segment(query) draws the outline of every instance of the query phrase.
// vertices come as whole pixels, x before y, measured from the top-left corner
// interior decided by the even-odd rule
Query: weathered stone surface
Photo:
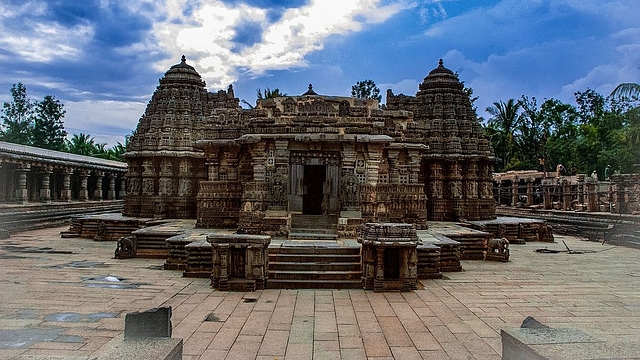
[[[141,312],[129,313],[125,316],[124,338],[150,337],[165,337],[170,338],[172,329],[171,322],[171,307],[162,307]]]
[[[112,341],[111,346],[102,355],[98,357],[98,360],[119,360],[123,359],[142,360],[182,360],[183,340],[172,338],[125,338],[117,337]]]

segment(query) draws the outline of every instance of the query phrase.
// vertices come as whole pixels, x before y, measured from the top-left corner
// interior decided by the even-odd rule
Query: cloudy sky
[[[110,145],[131,133],[164,72],[184,55],[203,77],[210,91],[218,91],[233,83],[237,97],[255,103],[256,89],[277,88],[290,95],[303,94],[310,82],[319,94],[349,96],[351,85],[361,80],[373,79],[384,93],[390,87],[394,92],[414,95],[421,81],[441,58],[478,96],[478,116],[488,117],[484,109],[495,101],[519,97],[523,95],[572,101],[574,92],[590,88],[606,95],[620,82],[640,82],[640,7],[637,0],[323,0],[139,0],[53,1],[5,0],[0,3],[0,101],[10,101],[10,86],[18,81],[26,85],[30,99],[40,99],[48,93],[64,102],[66,111],[65,126],[69,133],[87,133]]]

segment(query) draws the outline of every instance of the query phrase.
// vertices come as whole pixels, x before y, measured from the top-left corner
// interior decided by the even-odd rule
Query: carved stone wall
[[[397,95],[388,90],[386,106],[380,107],[376,100],[318,95],[311,86],[305,94],[260,100],[253,109],[241,109],[232,87],[214,93],[208,92],[199,74],[184,59],[166,72],[141,118],[126,155],[129,168],[125,215],[140,216],[197,217],[200,227],[219,227],[236,226],[244,233],[260,233],[263,219],[288,219],[280,213],[308,213],[344,217],[346,222],[387,221],[410,223],[424,229],[427,220],[492,219],[496,208],[491,189],[492,149],[483,135],[470,101],[456,75],[440,63],[424,80],[415,96]],[[268,231],[285,231],[282,221]],[[308,181],[313,176],[325,178]],[[317,204],[312,209],[304,205]]]

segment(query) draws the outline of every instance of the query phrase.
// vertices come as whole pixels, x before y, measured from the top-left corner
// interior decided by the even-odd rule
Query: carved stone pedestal
[[[224,291],[252,291],[265,289],[268,276],[268,258],[267,249],[272,237],[261,235],[233,234],[211,234],[206,237],[212,248],[213,269],[211,277],[211,287]]]
[[[487,246],[487,250],[485,260],[492,261],[509,262],[509,241],[505,238],[494,238],[488,240]]]
[[[123,237],[117,240],[117,247],[115,251],[115,258],[120,259],[128,259],[136,257],[137,245],[136,236],[129,236],[127,237]]]
[[[363,289],[372,289],[376,291],[409,291],[417,288],[418,265],[417,246],[419,242],[415,228],[412,224],[390,223],[369,223],[364,225],[361,236],[357,239],[362,245],[363,281]]]

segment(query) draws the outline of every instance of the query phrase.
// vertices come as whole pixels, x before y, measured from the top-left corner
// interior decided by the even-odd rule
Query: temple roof
[[[40,148],[24,145],[5,142],[0,141],[0,151],[4,156],[11,157],[18,159],[32,159],[53,164],[61,164],[73,167],[74,166],[92,168],[96,168],[114,171],[126,171],[127,167],[126,163],[122,162],[75,154]]]
[[[202,79],[201,75],[196,71],[194,67],[186,63],[186,57],[182,55],[180,63],[172,66],[165,74],[163,78],[159,80],[161,84],[176,83],[181,83],[194,85],[201,86],[205,86],[205,83]]]
[[[424,78],[423,82],[419,85],[420,90],[435,89],[452,89],[463,90],[463,84],[459,80],[456,74],[451,70],[445,67],[444,67],[442,58],[441,60],[440,58],[438,67],[430,71],[428,75]]]
[[[308,91],[301,95],[304,96],[308,96],[312,95],[313,96],[318,95],[313,89],[313,87],[311,83],[310,83],[308,87]]]

